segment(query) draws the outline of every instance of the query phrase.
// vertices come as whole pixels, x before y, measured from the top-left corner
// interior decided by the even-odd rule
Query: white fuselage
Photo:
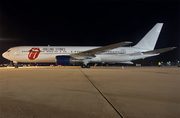
[[[132,42],[120,42],[118,43],[105,46],[99,46],[95,47],[91,46],[20,46],[11,48],[3,54],[3,57],[14,62],[15,63],[21,62],[28,63],[55,63],[59,65],[67,65],[76,63],[80,63],[83,68],[85,67],[90,68],[89,63],[96,63],[100,62],[109,63],[119,63],[134,64],[130,61],[141,59],[158,55],[163,52],[165,52],[174,49],[174,47],[159,49],[154,50],[157,41],[161,30],[163,25],[163,23],[157,23],[137,44],[132,47],[124,47],[122,46],[128,45]]]
[[[9,60],[18,62],[31,63],[56,63],[56,56],[66,55],[70,55],[76,53],[82,52],[88,50],[89,50],[100,47],[101,46],[96,47],[88,46],[32,46],[17,46],[19,47],[14,47],[9,49],[9,50],[4,53],[3,52],[3,57]],[[96,57],[89,59],[90,61],[88,62],[101,62],[114,63],[129,62],[133,60],[142,59],[146,58],[147,57],[155,56],[158,54],[148,55],[143,55],[141,52],[149,51],[147,50],[135,47],[120,47],[118,48],[101,53],[95,55]],[[30,51],[33,50],[32,52]],[[136,53],[138,54],[133,54]]]

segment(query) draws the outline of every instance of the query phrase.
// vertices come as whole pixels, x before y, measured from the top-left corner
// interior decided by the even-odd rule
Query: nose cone
[[[7,52],[5,52],[1,55],[5,58],[7,58]]]

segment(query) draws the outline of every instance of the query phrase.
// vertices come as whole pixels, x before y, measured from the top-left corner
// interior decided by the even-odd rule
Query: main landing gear
[[[81,66],[81,68],[90,68],[90,65],[87,63],[89,63],[89,59],[84,59],[83,62],[84,62]]]
[[[90,65],[88,63],[87,65],[83,64],[82,66],[81,64],[81,68],[90,68]]]

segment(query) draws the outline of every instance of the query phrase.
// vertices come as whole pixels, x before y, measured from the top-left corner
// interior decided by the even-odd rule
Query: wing
[[[89,59],[97,56],[94,55],[96,54],[103,53],[103,52],[114,49],[120,47],[133,43],[131,42],[121,42],[119,43],[113,44],[97,48],[89,50],[74,54],[71,54],[70,56],[77,59]]]

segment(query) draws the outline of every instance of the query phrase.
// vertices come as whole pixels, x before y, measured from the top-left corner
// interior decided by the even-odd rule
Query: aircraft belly
[[[133,58],[133,56],[125,55],[98,55],[101,59],[102,62],[120,62],[131,61]]]
[[[134,56],[134,60],[147,58],[148,57],[156,56],[160,54],[154,54],[152,55],[144,55],[138,56]]]

